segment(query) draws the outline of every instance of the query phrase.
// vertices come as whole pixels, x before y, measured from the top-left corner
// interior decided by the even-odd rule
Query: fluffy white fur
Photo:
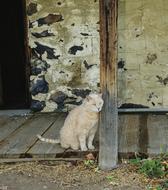
[[[60,131],[60,139],[48,139],[44,138],[39,135],[37,135],[40,140],[45,142],[54,143],[60,143],[63,148],[71,148],[74,150],[82,149],[80,150],[85,151],[88,149],[94,149],[93,142],[94,137],[97,130],[98,117],[98,113],[101,111],[104,101],[103,103],[102,95],[100,94],[91,94],[86,97],[81,105],[75,108],[71,111],[69,113],[66,119],[65,120],[64,124]]]

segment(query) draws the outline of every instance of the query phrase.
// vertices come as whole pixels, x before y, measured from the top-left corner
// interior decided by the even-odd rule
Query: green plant
[[[166,180],[161,183],[161,184],[163,188],[168,189],[168,180]]]
[[[130,158],[129,163],[140,166],[141,163],[141,159],[137,157],[138,158],[132,159],[131,160]]]
[[[116,186],[119,184],[118,179],[116,176],[112,175],[108,175],[107,177],[106,175],[106,178],[109,182],[111,185]]]
[[[156,187],[156,190],[164,190],[160,185]]]
[[[98,166],[93,170],[97,173],[101,173],[101,172]]]
[[[144,160],[141,164],[140,168],[139,169],[140,172],[145,174],[146,175],[151,178],[156,177],[160,178],[161,177],[165,174],[163,168],[163,167],[160,160],[158,159],[159,160],[153,159],[154,160],[150,159],[152,160]]]
[[[134,158],[136,159],[132,159],[129,161],[132,165],[133,164],[138,167],[138,171],[145,174],[147,176],[151,178],[155,177],[160,178],[167,175],[168,171],[168,168],[166,163],[164,163],[164,160],[167,159],[167,154],[163,154],[161,155],[159,156],[161,157],[157,157],[154,159],[150,159],[142,160],[138,157]]]
[[[84,165],[88,167],[90,167],[94,165],[95,164],[94,160],[84,160]]]
[[[146,188],[146,190],[151,190],[152,189],[151,186],[148,185]]]
[[[110,175],[105,177],[107,178],[105,179],[109,179],[107,180],[112,181],[114,178],[114,176]]]

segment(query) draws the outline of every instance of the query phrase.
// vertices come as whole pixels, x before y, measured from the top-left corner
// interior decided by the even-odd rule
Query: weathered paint
[[[45,84],[45,90],[34,95],[32,94],[32,99],[46,102],[42,111],[53,111],[59,108],[63,111],[67,111],[76,106],[76,102],[79,103],[83,97],[71,93],[74,89],[83,91],[84,90],[99,91],[100,84],[99,79],[100,72],[99,65],[99,5],[98,1],[90,0],[27,0],[27,11],[29,23],[29,45],[32,50],[32,57],[31,61],[32,67],[30,82],[33,86],[37,79],[43,77],[48,84],[48,92]],[[168,14],[167,9],[168,5],[168,1],[164,0],[119,0],[118,9],[118,88],[118,98],[119,106],[126,107],[168,107],[168,76],[167,72],[168,62],[168,38],[167,34],[168,24]],[[61,91],[67,95],[65,102],[59,106],[57,103],[47,98],[51,95],[53,90],[57,92]],[[73,99],[72,104],[67,103],[69,99]]]
[[[57,110],[66,111],[81,103],[81,100],[91,91],[98,91],[100,86],[99,77],[99,31],[98,33],[99,25],[99,5],[97,1],[91,0],[54,0],[27,0],[27,11],[29,22],[29,44],[32,50],[31,67],[31,74],[30,78],[31,84],[30,90],[32,95],[32,100],[39,100],[38,104],[44,112]],[[62,102],[52,100],[53,94],[56,94],[57,98],[61,98],[61,93],[66,95]]]
[[[167,19],[168,15],[167,9],[168,5],[168,1],[164,0],[119,0],[118,35],[119,33],[118,52],[119,52],[118,57],[118,96],[121,104],[129,103],[138,104],[142,106],[155,107],[153,108],[162,107],[168,107],[168,100],[167,96],[168,92],[168,73],[167,75],[168,67],[168,36],[167,31],[168,27],[168,23]]]

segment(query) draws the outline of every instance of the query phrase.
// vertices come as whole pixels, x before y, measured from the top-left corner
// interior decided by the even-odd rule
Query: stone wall
[[[99,91],[99,77],[99,9],[98,0],[27,0],[27,11],[29,22],[29,44],[32,52],[31,65],[31,74],[30,79],[31,85],[30,89],[32,96],[32,110],[45,112],[57,110],[66,111],[81,103],[81,100],[91,91]],[[118,21],[118,91],[119,103],[121,107],[168,107],[168,42],[168,0],[119,0]]]
[[[141,107],[145,106],[150,107],[168,107],[168,31],[168,0],[119,0],[119,11],[118,32],[119,36],[118,55],[118,81],[119,85],[118,92],[119,99],[122,104],[124,104],[123,107]]]
[[[99,31],[98,33],[99,25],[99,6],[97,0],[29,0],[27,3],[27,11],[29,22],[29,43],[32,55],[31,62],[31,72],[30,81],[31,85],[30,89],[32,96],[32,102],[31,109],[35,111],[42,111],[46,112],[55,110],[62,111],[66,111],[81,103],[81,100],[91,91],[99,91]]]

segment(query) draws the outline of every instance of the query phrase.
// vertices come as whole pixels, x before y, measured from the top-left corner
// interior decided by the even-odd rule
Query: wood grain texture
[[[39,140],[37,142],[27,153],[33,155],[33,157],[55,157],[56,153],[63,153],[64,151],[63,147],[62,149],[60,145],[61,144],[52,144],[43,142]],[[64,113],[59,113],[59,115],[57,116],[55,121],[51,127],[44,133],[43,137],[47,138],[58,139],[59,137],[59,132],[61,128],[63,125],[64,121],[66,117],[66,114]]]
[[[124,153],[126,153],[133,152],[131,153],[138,152],[139,148],[139,124],[140,126],[139,119],[140,115],[136,115],[138,114],[134,115],[120,115],[119,118],[119,124],[118,122],[119,130],[119,139],[118,137],[119,145],[119,152]]]
[[[11,124],[13,123],[16,128],[10,135],[1,142],[0,147],[0,161],[4,162],[7,158],[11,160],[20,158],[24,159],[33,158],[32,160],[41,159],[63,159],[70,158],[76,159],[81,158],[85,158],[86,155],[91,152],[95,155],[97,155],[97,150],[84,152],[80,151],[74,151],[70,149],[66,150],[66,151],[59,146],[61,145],[54,145],[47,143],[42,143],[36,138],[36,134],[39,133],[47,137],[55,138],[59,137],[59,131],[65,119],[66,115],[65,113],[60,113],[56,114],[49,113],[45,114],[36,115],[31,118],[29,118],[22,124],[21,120],[18,116],[14,121],[8,119],[9,123],[6,129],[7,131],[10,129],[9,125],[13,129]],[[145,155],[155,155],[168,152],[168,115],[142,114],[120,114],[119,117],[119,139],[118,137],[119,145],[119,152],[120,158],[128,158],[135,157],[135,153],[139,153]],[[3,132],[3,124],[0,128],[0,136]],[[5,125],[7,126],[8,121]],[[99,139],[94,139],[97,141]]]
[[[6,138],[12,133],[16,130],[22,125],[26,122],[28,121],[28,120],[31,116],[15,116],[11,117],[7,117],[5,121],[1,126],[0,124],[0,142]]]
[[[7,123],[10,119],[10,117],[8,116],[3,116],[5,115],[1,116],[0,117],[0,128]]]
[[[117,166],[118,158],[118,121],[117,98],[117,8],[118,0],[99,0],[100,8],[100,40],[101,38],[100,45],[100,69],[101,89],[103,93],[104,105],[100,118],[100,136],[99,163],[99,167],[104,170],[109,170]]]
[[[17,130],[4,141],[3,142],[0,146],[0,156],[3,157],[17,157],[20,155],[24,154],[30,147],[34,145],[34,144],[37,140],[36,134],[43,134],[45,130],[47,130],[53,123],[56,119],[57,118],[53,115],[36,115],[27,122],[20,128]]]

